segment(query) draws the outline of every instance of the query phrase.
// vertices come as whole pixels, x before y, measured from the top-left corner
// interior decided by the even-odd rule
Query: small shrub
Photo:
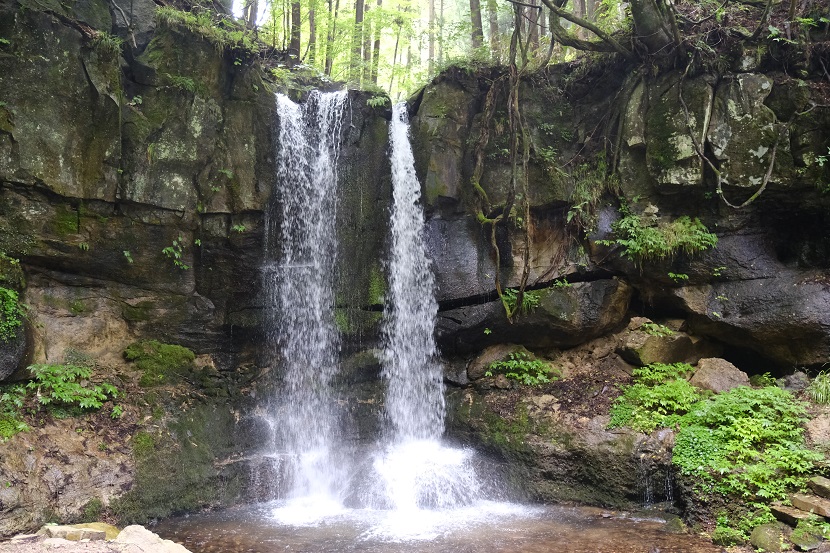
[[[631,212],[627,205],[623,205],[621,212],[623,217],[612,224],[612,230],[615,236],[614,240],[599,240],[599,244],[610,246],[618,246],[622,248],[622,256],[636,263],[674,258],[680,252],[691,255],[713,247],[717,244],[717,236],[710,232],[697,218],[693,219],[685,215],[673,221],[656,225],[652,225],[644,221],[642,217]]]
[[[123,44],[123,40],[120,38],[104,31],[98,31],[97,34],[93,40],[93,47],[99,52],[102,57],[110,59],[117,59],[121,52]]]
[[[485,376],[492,376],[496,373],[504,374],[508,378],[519,382],[525,385],[534,386],[549,382],[559,377],[549,363],[536,359],[527,353],[522,351],[517,351],[509,354],[507,359],[491,363]]]
[[[21,419],[20,408],[22,408],[26,393],[25,385],[19,384],[0,386],[0,442],[4,442],[16,434],[29,429],[28,425]]]
[[[21,326],[22,326],[25,313],[23,306],[19,302],[19,296],[16,291],[8,288],[0,287],[0,340],[7,343],[16,337]]]
[[[126,348],[124,355],[127,360],[135,362],[136,367],[143,372],[139,384],[143,386],[150,386],[164,383],[172,380],[191,369],[196,354],[182,346],[167,344],[154,340],[143,340],[134,343]]]
[[[100,498],[94,498],[87,502],[83,509],[83,513],[81,518],[81,522],[88,523],[99,521],[104,508],[104,505]]]
[[[671,329],[664,325],[659,324],[651,322],[647,322],[642,324],[639,329],[648,334],[654,336],[663,337],[667,337],[673,335],[674,333]]]
[[[92,370],[89,366],[67,365],[57,365],[37,364],[27,368],[34,376],[34,380],[27,384],[27,388],[36,390],[38,402],[42,405],[49,405],[66,408],[77,407],[83,410],[100,409],[107,400],[117,397],[118,391],[116,387],[106,382],[95,386],[87,381],[92,376]]]
[[[813,403],[822,404],[826,404],[830,403],[830,373],[823,371],[821,371],[809,385],[806,390],[807,395]]]
[[[538,306],[540,299],[540,292],[536,291],[524,291],[521,306],[518,306],[518,289],[510,288],[506,288],[501,297],[506,309],[510,313],[528,313]]]
[[[683,474],[690,476],[704,489],[708,489],[722,495],[736,497],[762,505],[785,498],[788,491],[803,487],[822,455],[805,448],[803,437],[803,424],[807,419],[804,404],[796,400],[789,391],[773,386],[757,389],[741,386],[715,396],[696,405],[681,421],[674,451],[673,462]]]

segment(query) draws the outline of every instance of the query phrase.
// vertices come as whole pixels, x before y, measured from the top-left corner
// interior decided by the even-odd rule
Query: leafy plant
[[[174,239],[172,245],[164,248],[161,253],[171,260],[174,266],[182,270],[188,270],[190,267],[182,261],[184,246],[184,238],[180,233],[177,238]]]
[[[674,331],[667,327],[667,326],[651,322],[646,322],[641,325],[639,329],[648,334],[653,336],[664,337],[670,336],[674,334]]]
[[[806,389],[806,392],[811,401],[818,404],[830,404],[830,373],[821,370],[816,376],[814,380],[810,383]]]
[[[633,370],[634,383],[623,387],[623,394],[616,399],[611,409],[611,417],[608,428],[626,426],[649,433],[658,428],[673,426],[702,398],[702,394],[683,377],[694,370],[690,365],[683,363],[667,364],[655,363]]]
[[[129,250],[125,250],[122,252],[128,263],[132,264],[134,261],[130,251]]]
[[[53,405],[65,407],[78,407],[83,410],[100,409],[107,400],[117,398],[118,392],[116,387],[106,382],[96,385],[89,383],[92,372],[91,367],[66,364],[51,365],[45,364],[35,364],[27,369],[35,376],[33,381],[28,383],[26,388],[36,390],[37,400],[41,405]]]
[[[519,382],[525,385],[534,386],[549,382],[559,377],[549,363],[536,359],[531,355],[522,351],[518,351],[509,354],[507,358],[503,360],[491,363],[488,370],[484,375],[490,377],[497,373],[503,374],[508,378]]]
[[[784,499],[789,490],[802,488],[822,455],[805,448],[802,427],[807,418],[804,404],[796,400],[790,392],[774,386],[757,389],[741,386],[715,396],[696,405],[680,422],[681,429],[677,436],[673,462],[683,474],[690,476],[699,484],[725,496],[738,497],[762,506],[772,501]]]
[[[104,31],[98,31],[97,34],[93,40],[93,46],[104,58],[116,59],[120,55],[123,44],[123,40],[120,38]]]
[[[0,287],[0,339],[4,342],[8,342],[15,338],[23,324],[25,313],[24,307],[20,304],[18,292],[12,289]]]
[[[22,419],[20,413],[26,394],[26,389],[24,385],[20,384],[13,384],[11,385],[0,386],[0,442],[4,442],[19,432],[27,431],[29,427]]]
[[[603,245],[622,247],[622,256],[636,263],[674,258],[680,252],[691,255],[713,247],[717,244],[717,236],[709,232],[699,219],[683,216],[671,222],[653,225],[643,220],[641,216],[631,212],[626,204],[621,209],[623,217],[611,224],[615,236],[614,240],[601,240],[596,242]]]
[[[236,224],[232,226],[232,230],[236,231],[234,232],[242,233],[246,231],[246,226],[243,224]]]
[[[518,289],[512,288],[506,288],[502,295],[502,301],[509,313],[516,313],[518,308],[518,312],[527,313],[534,309],[538,306],[541,296],[539,291],[524,291],[521,306],[517,306],[518,300]]]
[[[668,275],[675,283],[679,283],[688,281],[689,277],[688,274],[678,273],[669,272]]]
[[[373,108],[383,107],[389,104],[390,100],[388,96],[382,95],[378,95],[372,97],[367,100],[367,105]]]

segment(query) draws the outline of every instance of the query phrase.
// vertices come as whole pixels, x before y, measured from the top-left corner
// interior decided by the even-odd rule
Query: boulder
[[[825,498],[830,498],[830,479],[820,476],[816,476],[811,478],[808,482],[808,487],[816,494]]]
[[[124,544],[128,546],[123,550],[128,553],[144,551],[152,551],[156,553],[190,553],[188,549],[181,545],[171,541],[162,539],[156,534],[139,525],[132,525],[124,528],[115,540],[115,543]]]
[[[494,343],[514,343],[533,348],[562,347],[572,347],[612,331],[622,324],[627,311],[632,291],[631,287],[620,279],[603,279],[560,287],[552,287],[538,291],[539,304],[527,314],[517,314],[512,322],[507,320],[504,308],[499,300],[440,312],[437,325],[436,338],[444,354],[474,352]]]
[[[780,524],[774,523],[760,525],[753,529],[750,538],[750,543],[757,549],[769,553],[779,553],[782,551],[783,537],[783,532]]]
[[[712,391],[718,393],[726,391],[739,386],[749,386],[749,379],[748,375],[726,360],[718,358],[701,359],[695,372],[689,382],[694,386],[698,388]]]
[[[796,493],[789,496],[791,502],[793,506],[804,511],[812,513],[819,516],[830,517],[830,500],[816,496],[805,494]]]
[[[43,535],[49,538],[60,538],[71,541],[78,541],[83,540],[98,541],[106,539],[106,533],[104,530],[88,528],[80,528],[76,526],[60,525],[45,525],[38,531],[38,535]]]

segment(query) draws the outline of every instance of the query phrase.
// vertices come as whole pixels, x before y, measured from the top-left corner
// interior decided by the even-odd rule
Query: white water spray
[[[333,278],[336,253],[335,224],[337,163],[346,91],[322,94],[314,91],[302,107],[279,93],[276,98],[280,132],[276,189],[268,221],[268,234],[279,238],[273,243],[266,242],[267,261],[263,270],[267,327],[273,365],[281,364],[284,386],[273,416],[276,433],[275,455],[282,458],[289,498],[318,498],[311,503],[336,501],[344,484],[344,464],[338,454],[341,433],[330,382],[336,372],[339,341],[333,314],[334,303]]]
[[[399,511],[413,511],[424,508],[447,509],[469,504],[479,497],[479,484],[473,469],[471,451],[445,447],[440,441],[444,431],[445,402],[442,371],[433,334],[438,308],[434,292],[434,280],[423,237],[424,218],[420,200],[420,184],[415,173],[413,152],[409,140],[409,129],[406,104],[398,104],[393,109],[390,133],[393,196],[391,237],[392,243],[389,264],[389,295],[385,309],[383,371],[387,386],[385,407],[389,425],[386,448],[375,458],[374,468],[379,478],[380,495],[385,497],[384,503]]]

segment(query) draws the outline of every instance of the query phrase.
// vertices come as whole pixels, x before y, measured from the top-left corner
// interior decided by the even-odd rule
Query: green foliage
[[[830,373],[822,370],[809,385],[806,390],[806,392],[811,401],[818,404],[830,404]]]
[[[126,259],[130,264],[134,263],[134,260],[129,250],[123,250],[123,254]]]
[[[607,176],[607,166],[604,157],[599,157],[594,164],[584,163],[574,168],[568,177],[572,187],[570,197],[571,206],[568,211],[566,218],[566,223],[573,223],[587,234],[595,232],[597,224],[597,206],[604,193],[617,187],[618,181],[616,176]]]
[[[506,288],[503,293],[501,299],[505,306],[506,310],[510,313],[527,313],[534,309],[538,306],[541,296],[539,291],[524,291],[521,306],[517,306],[518,300],[518,289],[512,288]]]
[[[773,386],[758,389],[742,386],[717,395],[696,405],[681,421],[674,452],[673,462],[682,473],[695,479],[701,487],[728,497],[736,497],[762,505],[785,498],[789,490],[802,488],[822,455],[805,448],[802,425],[807,419],[804,405],[795,399],[790,392]]]
[[[142,340],[129,345],[123,354],[127,360],[135,362],[136,367],[143,372],[139,382],[140,386],[150,386],[164,383],[172,380],[190,370],[196,355],[187,348],[177,345],[165,344],[155,340]]]
[[[116,387],[106,382],[96,385],[89,382],[92,372],[92,368],[88,366],[65,364],[50,365],[44,364],[31,365],[28,369],[33,375],[35,379],[27,384],[28,389],[36,390],[37,399],[40,405],[49,405],[66,408],[77,407],[84,410],[100,409],[106,401],[117,397],[118,391]]]
[[[777,386],[776,380],[768,371],[762,374],[758,374],[750,376],[749,380],[751,385],[755,387]]]
[[[104,508],[103,502],[99,498],[94,498],[87,502],[83,509],[83,513],[80,521],[87,523],[99,521]]]
[[[639,329],[648,334],[654,336],[663,337],[667,337],[672,335],[675,333],[671,329],[664,325],[659,324],[651,322],[646,322],[641,325]]]
[[[176,9],[172,7],[163,6],[156,9],[156,20],[162,26],[170,28],[184,28],[212,43],[217,50],[234,49],[250,52],[258,51],[260,47],[254,32],[247,30],[243,25],[228,18],[216,15],[209,10],[188,12]]]
[[[174,266],[182,270],[188,270],[190,267],[182,261],[184,246],[184,238],[180,233],[177,238],[173,240],[172,246],[165,247],[162,251],[162,254],[172,261]]]
[[[508,378],[519,382],[525,385],[534,386],[549,382],[558,379],[558,376],[549,363],[536,359],[531,355],[522,351],[518,351],[509,354],[507,358],[503,360],[491,363],[485,376],[492,376],[496,373],[504,374]]]
[[[677,273],[669,272],[668,275],[675,283],[679,283],[688,281],[689,277],[687,274],[681,273]]]
[[[609,428],[626,426],[649,433],[658,428],[676,425],[681,417],[700,401],[702,397],[700,392],[683,377],[694,370],[690,365],[683,363],[668,364],[656,363],[633,370],[634,383],[624,387],[622,395],[616,399],[611,409]]]
[[[389,97],[384,95],[377,95],[367,100],[367,105],[373,108],[386,107],[390,102]]]
[[[0,386],[0,442],[5,442],[11,437],[18,433],[29,429],[28,425],[22,420],[20,413],[26,394],[26,389],[24,385],[19,384],[8,385]]]
[[[93,46],[102,57],[110,59],[117,59],[121,53],[121,49],[123,45],[123,40],[116,36],[110,34],[104,31],[98,31],[97,34],[93,40]]]
[[[242,233],[246,231],[246,226],[243,224],[236,224],[231,227],[233,231],[234,231],[238,233]]]
[[[611,225],[616,239],[597,241],[604,245],[621,247],[623,256],[636,263],[674,258],[680,252],[691,255],[713,247],[717,244],[717,236],[711,233],[697,218],[693,219],[683,216],[671,222],[652,225],[648,223],[639,215],[633,214],[625,204],[621,209],[622,217]]]
[[[8,288],[0,287],[0,339],[4,342],[8,342],[15,338],[23,324],[23,320],[25,313],[23,306],[19,302],[19,296],[17,291]]]
[[[197,83],[194,79],[184,76],[165,73],[164,76],[170,87],[196,95],[205,95],[204,87],[201,83]]]

